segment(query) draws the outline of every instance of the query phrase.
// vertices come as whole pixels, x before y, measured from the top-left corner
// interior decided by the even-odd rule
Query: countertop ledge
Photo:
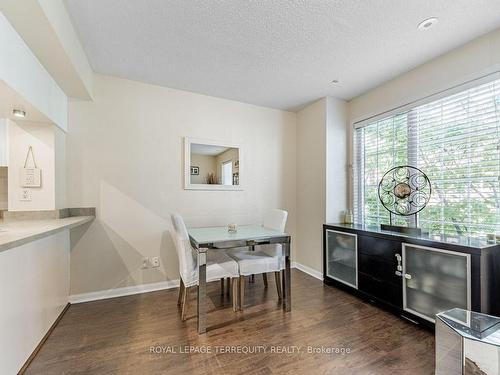
[[[93,216],[76,216],[60,219],[32,220],[24,220],[4,222],[0,219],[0,252],[43,238],[62,230],[74,228],[89,222],[96,218]]]

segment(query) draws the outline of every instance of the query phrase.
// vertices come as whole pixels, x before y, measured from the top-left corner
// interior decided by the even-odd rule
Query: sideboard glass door
[[[353,287],[357,289],[357,235],[330,230],[326,230],[326,272],[327,276],[338,281]]]
[[[434,322],[437,313],[454,308],[470,309],[470,255],[461,253],[408,244],[403,244],[403,305],[404,309],[427,320]]]

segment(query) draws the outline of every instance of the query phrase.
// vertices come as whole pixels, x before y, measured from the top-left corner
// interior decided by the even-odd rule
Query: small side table
[[[456,308],[436,314],[436,368],[435,375],[500,375],[500,318],[466,310]]]

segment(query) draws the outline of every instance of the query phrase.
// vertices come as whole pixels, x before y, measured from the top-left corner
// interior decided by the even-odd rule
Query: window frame
[[[233,184],[233,160],[231,159],[221,163],[221,167],[222,185],[227,186],[232,186]],[[230,169],[231,169],[229,178],[231,183],[229,184],[225,184],[226,175],[225,171],[225,167],[226,165],[230,165]]]
[[[365,213],[363,208],[365,203],[365,189],[361,179],[365,168],[365,159],[358,156],[365,139],[358,139],[358,136],[364,137],[364,132],[358,132],[358,130],[378,121],[404,114],[406,113],[408,118],[407,123],[408,137],[408,141],[415,139],[415,132],[418,133],[415,127],[410,126],[410,113],[417,108],[425,105],[453,95],[500,79],[500,72],[494,72],[452,87],[450,88],[400,106],[387,111],[366,117],[360,120],[354,120],[351,124],[351,162],[350,166],[351,196],[350,206],[358,219],[357,221],[362,224],[366,223]],[[408,165],[414,165],[418,166],[418,162],[411,163],[412,159],[418,157],[418,142],[413,148],[408,144],[406,149]],[[361,164],[356,166],[358,158]],[[357,208],[355,204],[357,198]],[[418,213],[417,215],[417,224],[418,222]]]

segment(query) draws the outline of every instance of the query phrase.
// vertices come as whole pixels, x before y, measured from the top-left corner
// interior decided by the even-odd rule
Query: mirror
[[[185,189],[214,190],[241,190],[241,149],[240,145],[223,142],[186,138],[185,143]]]

